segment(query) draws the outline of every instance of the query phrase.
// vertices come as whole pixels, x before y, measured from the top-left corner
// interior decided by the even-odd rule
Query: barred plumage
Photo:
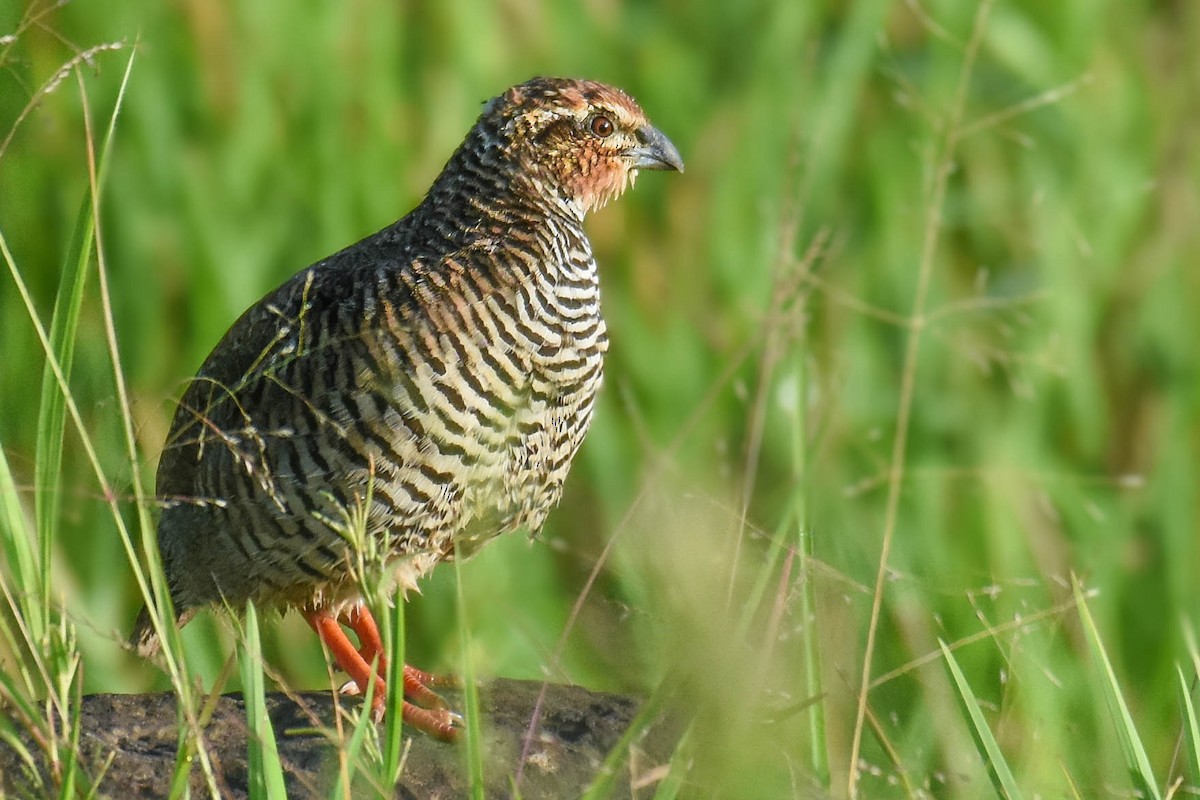
[[[585,214],[623,191],[640,169],[683,169],[677,151],[623,91],[591,81],[533,79],[492,100],[417,208],[393,225],[302,271],[243,313],[210,355],[181,400],[159,466],[157,491],[164,504],[157,538],[179,622],[208,603],[255,603],[300,608],[362,688],[362,663],[379,654],[367,640],[379,640],[359,589],[358,563],[365,543],[382,553],[388,576],[408,587],[438,562],[507,531],[539,528],[560,496],[568,468],[587,431],[608,345],[595,262],[582,226]],[[452,720],[406,669],[406,688],[433,713],[405,704],[405,719],[438,735],[452,736]],[[144,611],[132,638],[143,652],[153,652],[157,636]],[[359,649],[350,647],[334,618],[356,629]]]

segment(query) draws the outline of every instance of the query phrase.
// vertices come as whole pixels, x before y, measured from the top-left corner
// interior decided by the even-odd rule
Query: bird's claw
[[[422,684],[416,696],[406,695],[417,702],[403,701],[402,713],[405,725],[421,731],[443,741],[453,742],[466,727],[464,716],[452,709],[443,697]],[[386,695],[372,697],[370,713],[372,721],[377,724],[385,720],[387,705]],[[348,680],[338,690],[341,695],[357,697],[364,694],[360,686],[353,680]],[[438,677],[433,680],[439,686],[450,685],[445,678]],[[435,677],[422,672],[423,677]]]

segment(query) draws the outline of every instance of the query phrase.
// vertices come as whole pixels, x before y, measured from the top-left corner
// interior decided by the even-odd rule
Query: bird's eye
[[[598,115],[592,118],[589,127],[592,134],[600,138],[605,138],[611,135],[615,129],[613,122],[606,116],[602,115]]]

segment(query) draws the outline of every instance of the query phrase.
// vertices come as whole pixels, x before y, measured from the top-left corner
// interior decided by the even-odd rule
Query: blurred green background
[[[1070,593],[1072,573],[1098,592],[1090,604],[1152,762],[1164,782],[1173,777],[1181,717],[1175,670],[1199,615],[1200,402],[1195,311],[1200,305],[1200,5],[1184,0],[999,0],[987,11],[973,68],[965,72],[977,3],[954,0],[700,3],[593,0],[586,2],[212,2],[13,4],[0,6],[0,233],[47,322],[87,178],[84,96],[94,130],[107,125],[128,57],[136,55],[104,187],[100,239],[145,474],[152,474],[175,398],[239,312],[298,269],[392,222],[416,203],[488,98],[536,73],[594,77],[626,88],[685,156],[685,175],[644,174],[633,192],[590,218],[612,344],[600,407],[561,504],[537,542],[514,534],[467,564],[468,620],[455,616],[453,570],[442,569],[407,608],[410,660],[428,669],[454,669],[464,623],[480,674],[557,680],[646,695],[685,664],[690,705],[703,719],[691,780],[724,796],[789,796],[826,779],[807,770],[806,646],[818,653],[833,792],[844,786],[883,531],[909,332],[920,329],[904,467],[875,655],[862,763],[864,795],[979,797],[987,780],[937,653],[937,638],[951,642],[1021,783],[1044,796],[1104,796],[1129,782]],[[93,475],[69,435],[53,558],[58,599],[79,630],[86,691],[134,691],[167,683],[118,647],[141,602]],[[0,280],[0,440],[29,504],[42,350],[8,271]],[[89,278],[71,387],[114,485],[132,497],[95,274]],[[319,644],[295,615],[267,628],[269,658],[295,686],[326,684]],[[211,679],[231,648],[228,627],[207,614],[185,630],[192,666]],[[960,83],[965,88],[943,205],[931,210]],[[613,547],[557,658],[569,612],[608,541]],[[926,316],[912,317],[924,257],[931,267]],[[788,557],[801,531],[812,535],[815,562]]]

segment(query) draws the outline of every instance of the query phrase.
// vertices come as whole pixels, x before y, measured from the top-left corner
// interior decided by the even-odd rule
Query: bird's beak
[[[678,150],[666,136],[651,125],[647,124],[637,130],[636,134],[639,144],[625,153],[626,157],[630,159],[634,168],[648,169],[684,171],[684,165]]]

